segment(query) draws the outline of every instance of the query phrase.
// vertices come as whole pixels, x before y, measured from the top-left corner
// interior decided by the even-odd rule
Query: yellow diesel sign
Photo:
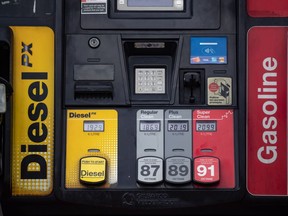
[[[14,90],[13,99],[13,136],[12,153],[11,157],[12,161],[12,196],[47,196],[52,192],[53,186],[53,171],[54,149],[54,33],[49,27],[12,27],[14,37],[13,42],[13,86]]]
[[[118,169],[118,114],[116,110],[67,110],[66,154],[66,164],[65,187],[71,189],[91,187],[92,186],[106,188],[117,183]]]

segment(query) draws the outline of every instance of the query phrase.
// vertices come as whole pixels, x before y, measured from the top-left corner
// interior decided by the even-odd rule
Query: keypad
[[[165,68],[137,68],[135,71],[135,93],[138,94],[165,94]]]

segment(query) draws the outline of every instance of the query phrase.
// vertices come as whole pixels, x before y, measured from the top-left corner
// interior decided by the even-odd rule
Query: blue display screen
[[[190,63],[193,64],[227,64],[227,38],[225,37],[191,37],[191,48]]]

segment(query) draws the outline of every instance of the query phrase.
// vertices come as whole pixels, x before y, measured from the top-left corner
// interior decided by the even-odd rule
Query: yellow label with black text
[[[106,159],[99,157],[85,157],[80,160],[80,177],[79,175],[80,181],[84,184],[98,184],[105,183],[106,179],[106,169],[107,163]]]
[[[51,193],[53,188],[54,144],[54,33],[49,27],[10,27],[13,31],[13,87],[14,91],[13,95],[12,156],[11,154],[12,192],[12,196],[47,196]]]
[[[67,117],[66,144],[65,187],[68,189],[85,188],[88,181],[87,178],[93,177],[93,181],[102,181],[102,174],[106,180],[103,184],[91,185],[96,187],[107,188],[117,183],[118,175],[118,114],[116,110],[67,110]],[[80,161],[84,158],[94,158],[93,157],[106,159],[105,171],[103,174],[103,167],[91,165],[92,166],[84,166]],[[99,161],[94,160],[97,164]],[[93,163],[91,159],[89,163]]]

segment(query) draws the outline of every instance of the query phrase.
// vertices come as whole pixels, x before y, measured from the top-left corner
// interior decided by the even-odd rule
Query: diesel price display
[[[102,121],[84,121],[84,125],[83,126],[84,132],[104,132],[104,122]]]

